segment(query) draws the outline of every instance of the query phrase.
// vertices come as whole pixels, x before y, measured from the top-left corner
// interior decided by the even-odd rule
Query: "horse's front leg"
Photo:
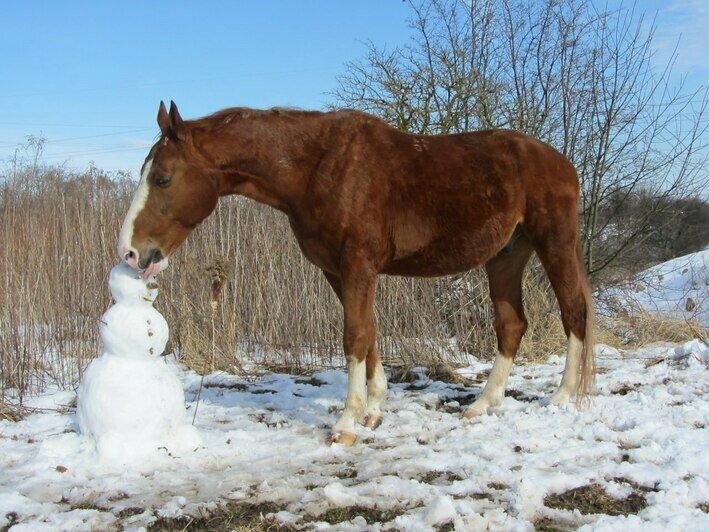
[[[344,312],[344,349],[348,367],[348,391],[343,414],[333,427],[328,441],[351,446],[356,440],[355,425],[363,417],[367,403],[367,379],[366,360],[375,347],[374,304],[377,280],[377,273],[368,261],[357,255],[344,261],[340,277],[341,300]]]

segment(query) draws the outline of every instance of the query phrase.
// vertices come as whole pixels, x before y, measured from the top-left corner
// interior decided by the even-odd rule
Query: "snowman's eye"
[[[171,179],[169,176],[160,175],[155,178],[155,184],[160,187],[163,188],[167,187],[170,183]]]

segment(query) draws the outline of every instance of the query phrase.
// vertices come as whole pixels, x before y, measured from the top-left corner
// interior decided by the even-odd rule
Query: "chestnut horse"
[[[149,152],[141,171],[141,180],[121,229],[118,250],[122,259],[147,276],[166,268],[168,258],[198,224],[212,213],[221,195],[240,194],[285,212],[303,254],[322,271],[344,308],[344,351],[347,359],[349,383],[344,412],[331,431],[330,440],[349,445],[355,442],[355,424],[360,421],[372,429],[381,423],[381,406],[387,391],[387,383],[375,342],[374,302],[378,275],[440,276],[464,272],[479,265],[486,266],[499,349],[483,392],[465,413],[466,417],[480,416],[502,401],[512,363],[527,325],[522,302],[522,273],[533,251],[537,253],[555,291],[568,341],[567,359],[560,386],[550,403],[560,405],[576,394],[577,400],[593,391],[594,359],[592,336],[593,310],[588,281],[579,246],[578,208],[579,182],[575,169],[565,157],[545,143],[515,131],[498,130],[431,136],[405,134],[369,114],[357,111],[315,112],[275,109],[265,111],[242,108],[227,109],[200,119],[183,121],[173,101],[169,112],[161,101],[157,120],[162,135]]]

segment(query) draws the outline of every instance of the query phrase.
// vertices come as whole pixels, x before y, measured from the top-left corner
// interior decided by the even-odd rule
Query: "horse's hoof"
[[[348,447],[352,446],[356,442],[357,438],[356,434],[350,432],[344,431],[334,432],[329,434],[326,441],[329,446],[335,443],[341,444]]]
[[[570,397],[569,393],[562,389],[560,389],[555,393],[553,394],[549,400],[548,404],[556,406],[562,406],[568,402]]]
[[[464,412],[463,417],[467,419],[471,419],[479,417],[486,415],[486,410],[481,410],[477,408],[469,408]]]
[[[377,429],[381,425],[382,421],[382,417],[379,415],[369,415],[365,417],[364,426],[372,430]]]

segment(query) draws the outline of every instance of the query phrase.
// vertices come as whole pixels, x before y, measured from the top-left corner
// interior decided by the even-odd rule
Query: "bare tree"
[[[591,274],[607,273],[644,244],[649,224],[669,202],[663,200],[692,194],[706,182],[707,145],[706,140],[708,91],[704,88],[686,92],[684,84],[673,85],[672,69],[676,55],[659,70],[654,63],[652,44],[655,26],[633,10],[599,11],[587,0],[432,0],[425,2],[411,2],[413,38],[408,44],[388,51],[369,43],[366,57],[348,64],[333,94],[335,107],[354,107],[374,113],[401,130],[422,134],[459,132],[482,128],[506,127],[526,132],[552,144],[572,160],[579,172],[582,185],[583,244]],[[611,196],[618,207],[638,189],[658,199],[623,232],[617,230],[620,211],[600,216],[601,208]]]

